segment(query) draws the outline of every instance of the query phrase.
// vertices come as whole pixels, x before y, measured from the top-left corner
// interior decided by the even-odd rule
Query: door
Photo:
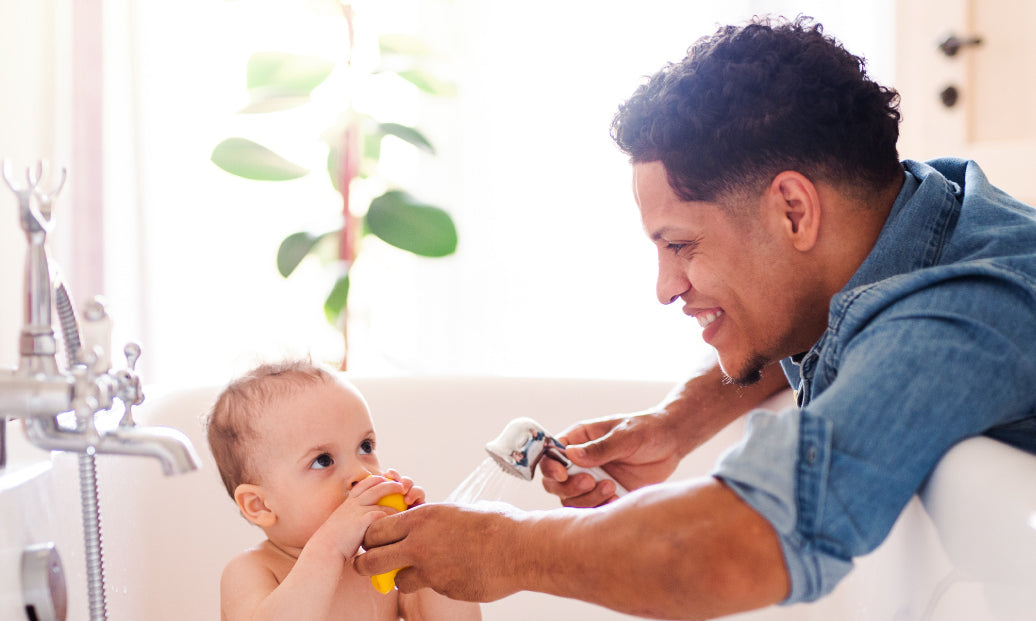
[[[1036,2],[1013,0],[896,0],[896,87],[902,95],[901,158],[922,159],[943,156],[957,156],[976,160],[994,185],[1031,204],[1036,204],[1036,36],[1031,29],[1036,22]]]

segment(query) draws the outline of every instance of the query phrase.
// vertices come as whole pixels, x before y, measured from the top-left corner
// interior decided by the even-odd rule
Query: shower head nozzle
[[[499,436],[486,445],[486,451],[504,471],[514,476],[527,480],[532,480],[536,466],[547,450],[557,444],[540,424],[530,418],[521,417],[510,421]]]
[[[499,436],[486,444],[486,450],[504,472],[528,481],[533,479],[536,467],[545,456],[559,462],[572,474],[584,472],[589,473],[597,481],[608,479],[615,482],[615,494],[621,496],[627,493],[626,489],[600,468],[583,468],[576,465],[565,455],[565,447],[548,433],[542,425],[528,417],[519,417],[509,422]]]

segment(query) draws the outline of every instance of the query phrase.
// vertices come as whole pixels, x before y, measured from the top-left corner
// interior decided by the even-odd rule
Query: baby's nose
[[[349,487],[350,491],[357,484],[361,481],[365,479],[376,474],[366,470],[363,470],[357,474],[357,476],[350,480]]]

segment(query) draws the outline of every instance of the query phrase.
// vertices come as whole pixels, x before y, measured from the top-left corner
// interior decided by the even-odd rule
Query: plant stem
[[[350,204],[350,192],[351,182],[357,173],[360,154],[359,145],[359,129],[355,120],[355,115],[351,115],[342,139],[344,143],[341,149],[342,157],[340,163],[339,186],[342,197],[342,209],[343,223],[339,245],[339,258],[345,265],[350,271],[356,256],[356,242],[355,223]],[[350,92],[353,86],[352,63],[355,47],[355,39],[354,10],[351,2],[342,2],[341,7],[347,25],[348,33],[347,52],[345,62]],[[347,371],[348,349],[348,299],[339,318],[344,348],[340,370]],[[352,111],[351,98],[348,107]]]

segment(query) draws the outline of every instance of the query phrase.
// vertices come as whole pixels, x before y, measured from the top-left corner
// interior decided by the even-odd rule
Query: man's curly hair
[[[611,136],[634,163],[662,161],[675,194],[685,201],[719,202],[751,191],[757,196],[778,173],[792,169],[813,180],[850,186],[859,192],[885,187],[902,174],[896,147],[899,130],[898,92],[875,83],[866,75],[864,59],[850,54],[838,41],[823,34],[822,26],[806,16],[793,20],[758,18],[743,26],[722,26],[717,32],[694,43],[682,61],[665,65],[621,105],[611,125]]]

